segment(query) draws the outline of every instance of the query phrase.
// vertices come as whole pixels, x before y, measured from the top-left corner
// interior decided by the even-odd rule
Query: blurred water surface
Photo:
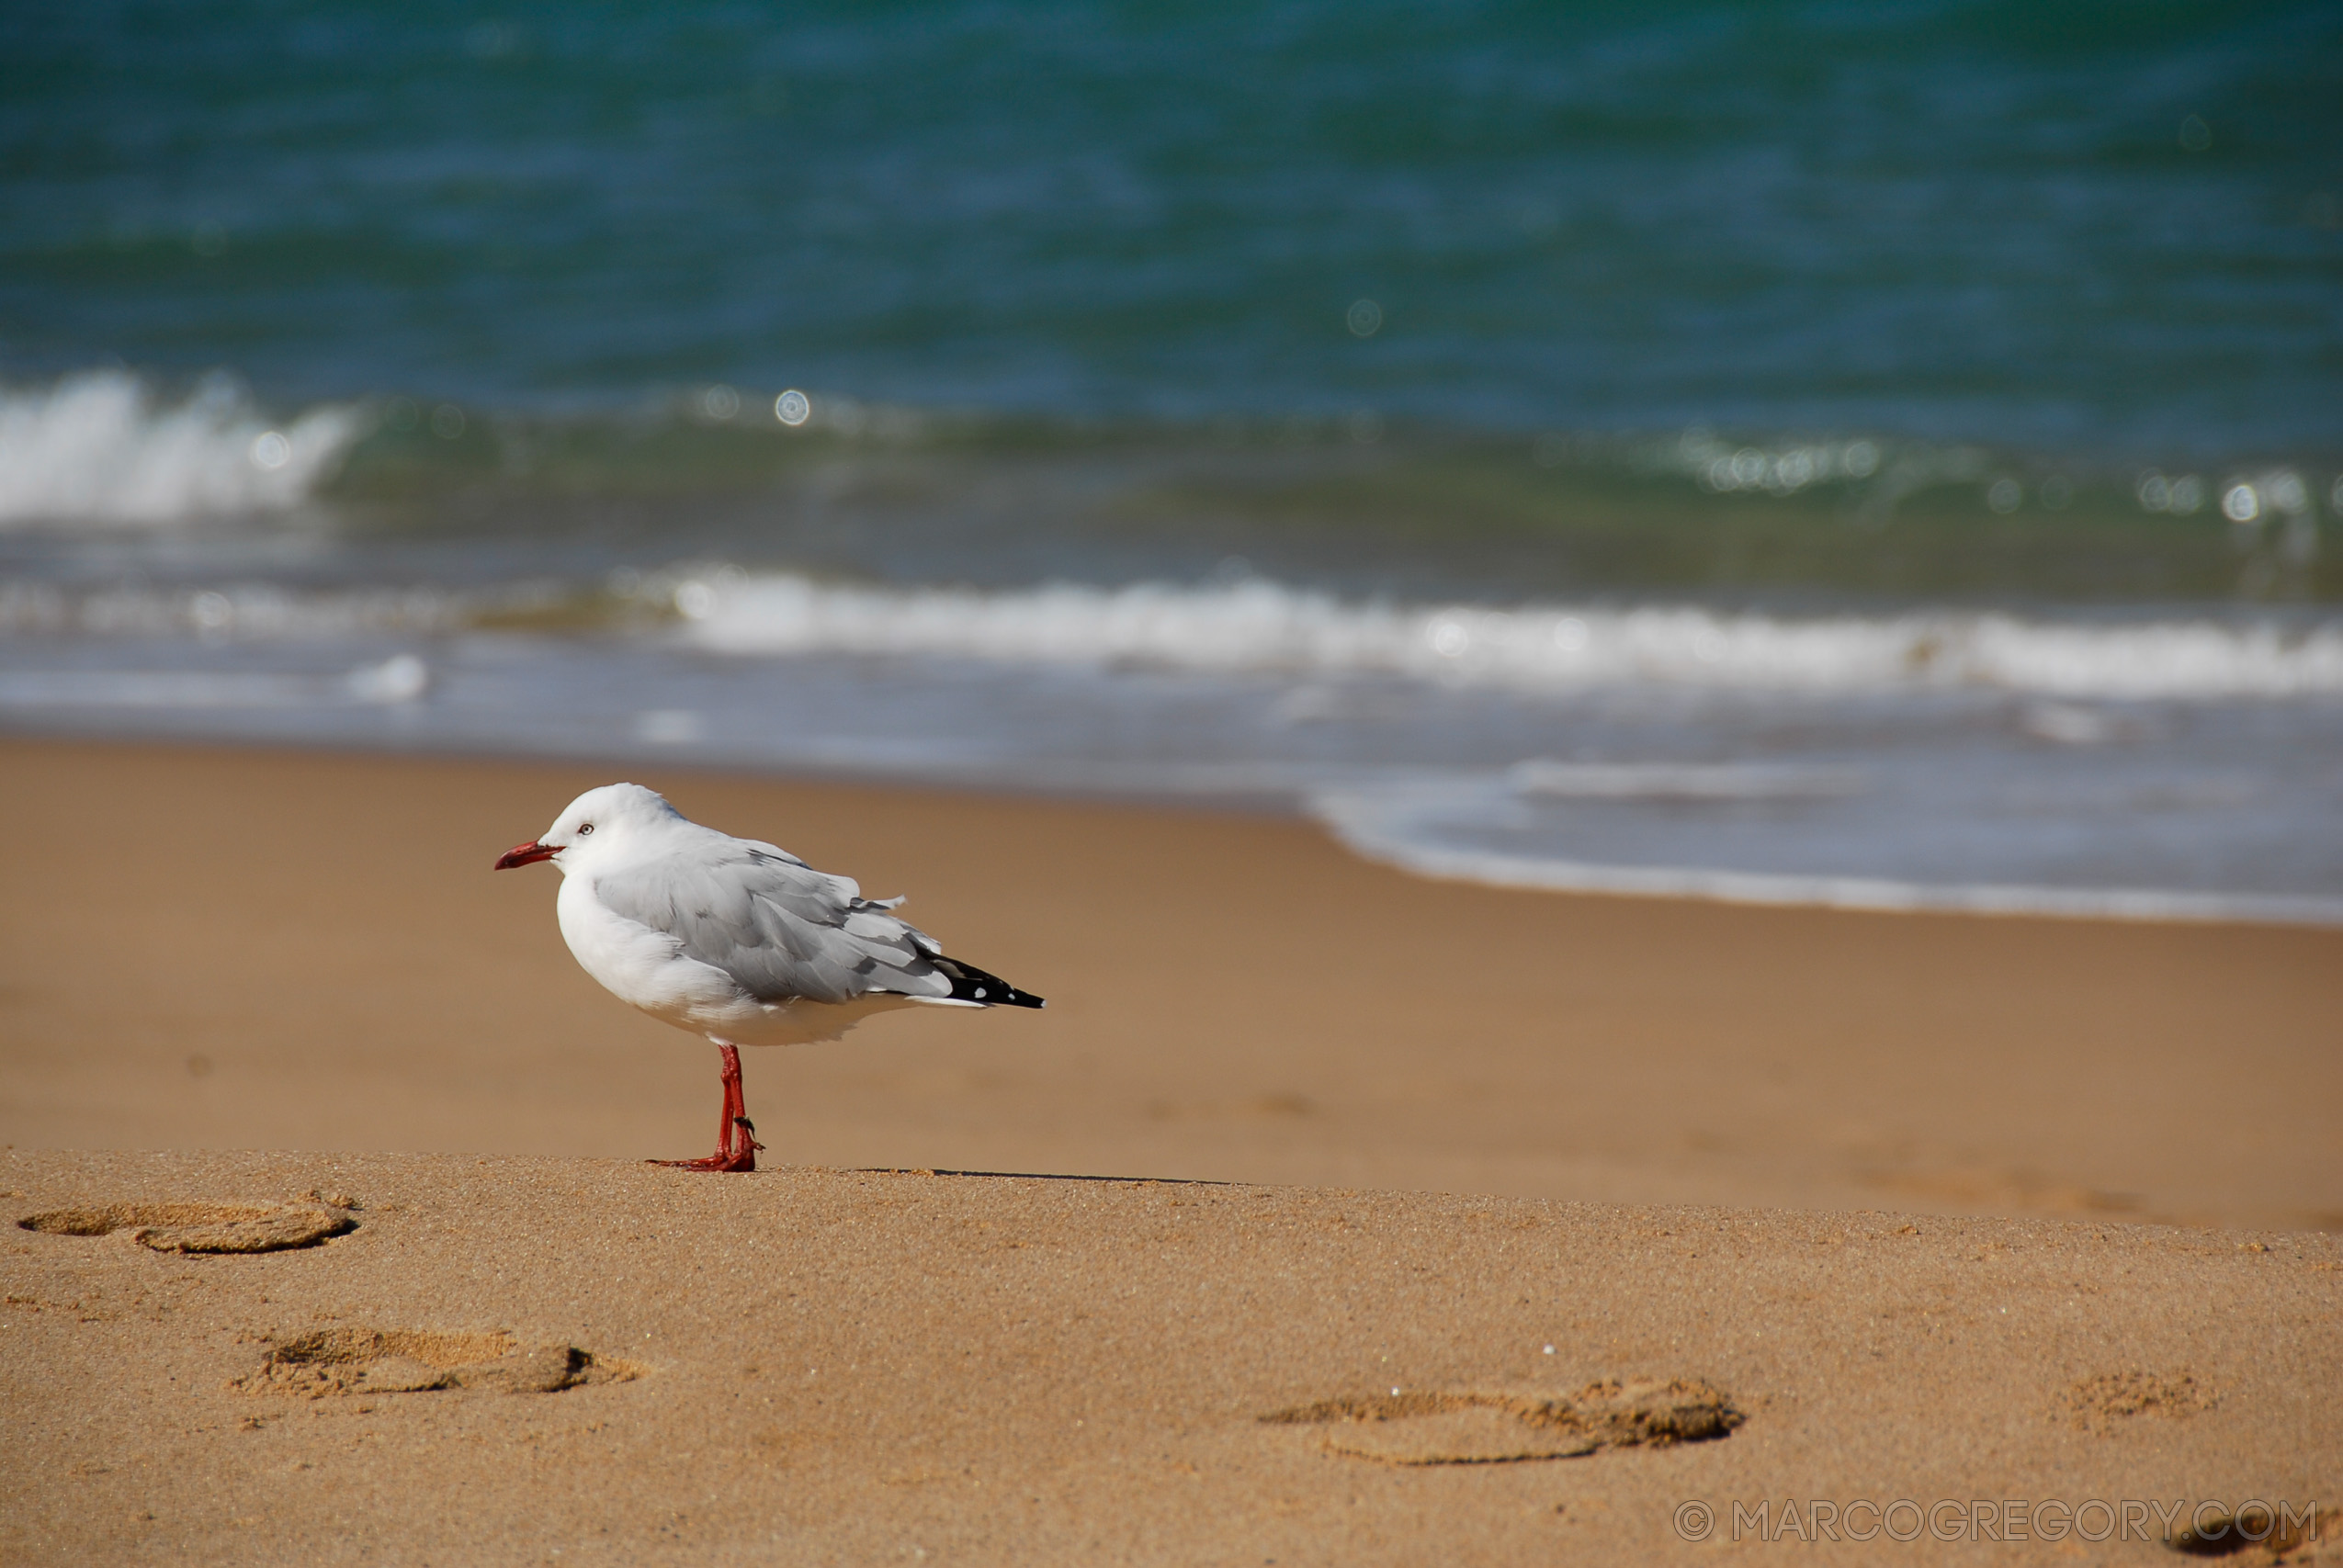
[[[1696,886],[1749,897],[2330,915],[2343,895],[2343,678],[2330,607],[2343,593],[2343,12],[2324,5],[1009,6],[954,0],[924,6],[85,5],[0,16],[0,722],[15,728],[674,756],[1010,784],[1268,795],[1315,809],[1366,851],[1446,873],[1571,886]]]
[[[1500,428],[1844,427],[2151,457],[2231,457],[2335,435],[2343,18],[2321,4],[1443,5],[1127,6],[946,2],[929,6],[285,6],[274,4],[108,4],[19,9],[5,27],[0,316],[17,372],[79,368],[94,352],[188,373],[227,364],[274,398],[305,401],[391,389],[494,406],[629,403],[661,382],[821,387],[871,400],[1082,418],[1357,411]]]

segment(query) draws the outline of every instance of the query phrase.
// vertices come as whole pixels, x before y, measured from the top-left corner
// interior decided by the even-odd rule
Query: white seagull
[[[753,1171],[758,1145],[743,1102],[738,1046],[831,1042],[873,1012],[916,1005],[1041,1008],[1044,999],[944,953],[934,939],[889,912],[903,899],[866,900],[855,880],[821,872],[771,843],[734,838],[685,818],[662,795],[621,782],[590,790],[570,804],[543,836],[506,852],[494,863],[498,871],[549,860],[564,874],[556,908],[564,941],[586,972],[617,998],[665,1022],[704,1036],[719,1047],[724,1102],[717,1150],[706,1159],[657,1162],[701,1171]]]

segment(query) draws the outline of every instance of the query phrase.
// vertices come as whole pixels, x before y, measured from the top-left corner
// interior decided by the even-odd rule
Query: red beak
[[[560,852],[558,847],[549,847],[536,841],[528,841],[516,846],[502,854],[495,863],[494,869],[501,870],[522,866],[549,859]]]

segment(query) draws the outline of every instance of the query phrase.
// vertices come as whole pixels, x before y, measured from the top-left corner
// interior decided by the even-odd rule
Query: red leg
[[[732,1153],[736,1121],[744,1114],[743,1082],[736,1047],[727,1044],[719,1046],[722,1097],[718,1140],[716,1144],[717,1158],[726,1158]]]
[[[746,1115],[740,1062],[736,1046],[727,1043],[720,1045],[723,1101],[717,1150],[710,1157],[692,1160],[667,1160],[649,1162],[673,1168],[705,1171],[752,1172],[755,1169],[755,1152],[764,1146],[755,1140],[753,1124]]]

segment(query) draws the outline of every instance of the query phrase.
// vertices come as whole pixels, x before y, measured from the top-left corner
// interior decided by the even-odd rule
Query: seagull
[[[946,957],[935,940],[890,913],[903,899],[866,900],[851,878],[822,873],[769,842],[738,839],[690,821],[656,792],[628,782],[593,788],[572,802],[544,834],[499,856],[497,871],[549,861],[564,874],[556,908],[562,936],[580,964],[610,993],[660,1021],[704,1036],[719,1048],[723,1107],[716,1152],[707,1158],[653,1162],[701,1171],[753,1172],[759,1147],[743,1100],[738,1046],[832,1042],[873,1013],[912,1006],[1042,1008],[1044,1000],[972,965]]]

